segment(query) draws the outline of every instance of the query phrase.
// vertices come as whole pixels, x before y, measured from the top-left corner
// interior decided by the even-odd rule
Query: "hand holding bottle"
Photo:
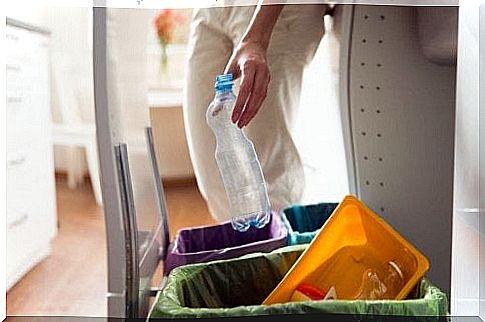
[[[266,95],[270,80],[270,74],[266,54],[273,28],[284,5],[264,5],[260,2],[248,27],[239,44],[235,49],[225,69],[224,73],[233,75],[234,79],[241,77],[241,84],[240,89],[231,118],[233,123],[237,124],[239,128],[246,126],[254,117],[261,107]]]
[[[258,42],[242,42],[236,49],[229,65],[227,72],[233,74],[235,79],[241,77],[241,84],[232,117],[232,122],[237,123],[238,127],[242,128],[249,123],[259,110],[266,96],[270,79],[270,75],[266,57],[266,51]]]

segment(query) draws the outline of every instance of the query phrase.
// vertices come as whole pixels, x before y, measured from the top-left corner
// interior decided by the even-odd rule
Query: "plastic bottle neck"
[[[215,91],[216,98],[217,97],[221,97],[226,96],[232,93],[232,88],[227,88],[225,89],[219,89]]]

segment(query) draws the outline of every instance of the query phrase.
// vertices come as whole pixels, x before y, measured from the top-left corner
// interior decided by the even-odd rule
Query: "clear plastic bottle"
[[[404,286],[404,282],[403,265],[397,260],[392,260],[394,261],[389,261],[387,265],[387,269],[384,278],[384,283],[387,287],[386,298],[389,299],[395,299],[401,290]]]
[[[368,300],[395,299],[398,294],[404,285],[404,278],[401,266],[398,261],[389,261],[386,266],[386,268],[380,271],[376,268],[370,268],[364,271],[360,288],[356,299]]]
[[[207,122],[213,131],[217,142],[215,156],[225,189],[231,212],[233,228],[238,231],[246,231],[251,226],[262,229],[270,220],[270,205],[265,180],[253,144],[246,136],[242,130],[231,121],[231,117],[236,98],[233,92],[233,82],[231,73],[216,76],[215,89],[215,98],[209,106],[206,114]]]

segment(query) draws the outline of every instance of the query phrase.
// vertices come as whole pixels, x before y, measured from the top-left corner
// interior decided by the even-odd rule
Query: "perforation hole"
[[[362,43],[366,43],[366,39],[362,39]]]
[[[383,158],[381,157],[379,157],[378,160],[379,162],[383,162]]]
[[[376,90],[380,90],[381,88],[382,87],[378,86],[377,85]]]
[[[381,112],[380,109],[377,109],[376,112],[378,114],[382,113]]]
[[[381,182],[378,184],[382,187],[385,185],[383,184],[385,183]]]
[[[367,19],[370,17],[368,15],[364,15],[364,19],[368,20]]]
[[[362,131],[364,132],[361,132],[362,136],[366,136],[366,132]]]
[[[360,85],[360,89],[364,89],[364,85]]]
[[[361,62],[360,66],[361,64],[361,66],[365,66],[365,62]]]
[[[377,137],[379,137],[379,138],[383,136],[379,133],[377,133]]]
[[[361,112],[365,112],[365,109],[363,108],[360,109]]]
[[[383,42],[383,40],[378,40],[378,43],[382,44]]]
[[[378,67],[382,67],[382,64],[379,63],[375,65]]]
[[[365,183],[366,185],[370,185],[370,181],[368,180],[366,180]]]
[[[368,157],[366,156],[364,156],[364,160],[368,160]]]
[[[381,21],[385,20],[385,16],[384,15],[380,15],[380,20],[383,20]]]

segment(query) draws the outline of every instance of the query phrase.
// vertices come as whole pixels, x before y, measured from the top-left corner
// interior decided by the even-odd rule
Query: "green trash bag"
[[[307,245],[286,246],[270,253],[254,253],[234,259],[215,261],[207,263],[182,266],[173,270],[168,277],[164,288],[157,296],[148,319],[163,318],[193,318],[249,316],[274,314],[333,313],[357,315],[366,314],[381,315],[418,316],[429,316],[442,317],[447,315],[448,304],[446,295],[425,278],[417,285],[407,300],[397,301],[353,301],[343,300],[296,302],[269,305],[265,306],[260,305],[281,280],[305,249]]]

